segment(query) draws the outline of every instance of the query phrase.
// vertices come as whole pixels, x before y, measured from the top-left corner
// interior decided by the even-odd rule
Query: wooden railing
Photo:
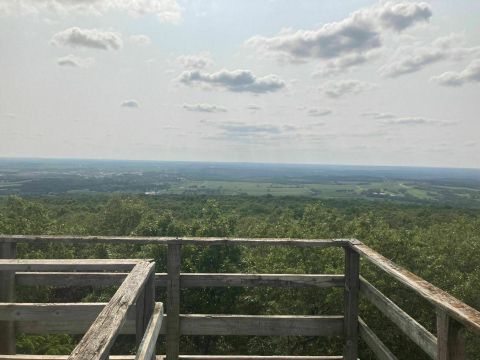
[[[470,307],[429,283],[395,264],[357,240],[351,239],[323,240],[289,239],[162,238],[154,237],[101,237],[0,235],[0,335],[0,355],[0,360],[31,360],[36,359],[65,360],[67,356],[47,357],[15,354],[15,333],[45,334],[52,333],[85,334],[68,359],[105,359],[118,333],[136,334],[138,347],[136,359],[151,359],[155,353],[155,345],[159,334],[166,334],[166,360],[183,359],[234,359],[239,360],[254,359],[307,359],[311,360],[336,359],[356,360],[358,356],[358,341],[361,337],[380,360],[395,360],[395,356],[359,316],[359,295],[372,303],[408,337],[434,360],[466,360],[463,328],[480,336],[480,312]],[[324,316],[289,316],[180,314],[180,288],[217,287],[223,286],[317,287],[321,288],[344,287],[344,314]],[[313,247],[317,248],[334,247],[344,248],[345,254],[345,275],[313,274],[258,274],[180,273],[181,249],[183,245],[211,246],[220,244]],[[202,356],[180,355],[179,340],[182,335],[325,336],[342,336],[344,343],[343,356],[295,356]],[[100,244],[150,244],[167,246],[167,273],[154,273],[154,263],[145,260],[125,259],[34,260],[16,259],[16,245],[20,242],[29,243]],[[360,275],[360,257],[363,257],[431,303],[437,312],[437,335],[432,334]],[[34,286],[87,286],[99,287],[117,285],[119,289],[108,303],[15,303],[15,285]],[[154,286],[167,288],[166,315],[163,315],[163,304],[154,302]],[[117,360],[133,359],[126,356],[109,356]]]

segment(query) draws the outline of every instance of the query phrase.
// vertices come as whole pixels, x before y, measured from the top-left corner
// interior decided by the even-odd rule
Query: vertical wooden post
[[[343,359],[348,360],[357,360],[358,356],[358,308],[359,286],[359,255],[353,250],[348,247],[345,247],[345,279],[344,302],[344,338],[345,338]]]
[[[147,280],[143,289],[139,295],[136,301],[136,342],[137,346],[141,343],[149,321],[154,309],[155,303],[155,269],[153,268]]]
[[[12,321],[0,321],[0,354],[5,355],[12,355],[16,353],[15,323]],[[15,271],[0,271],[0,302],[15,302]],[[16,258],[16,242],[2,242],[0,245],[0,259],[11,259]]]
[[[437,360],[466,360],[465,349],[465,340],[463,334],[461,325],[457,322],[449,317],[449,315],[443,310],[437,308]]]
[[[178,360],[179,354],[180,328],[179,314],[180,308],[180,275],[181,253],[181,245],[177,244],[169,244],[167,252],[167,323],[166,346],[166,360]]]

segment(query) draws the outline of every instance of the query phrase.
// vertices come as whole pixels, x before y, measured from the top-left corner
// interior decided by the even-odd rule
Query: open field
[[[124,193],[143,194],[152,196],[170,194],[280,196],[297,196],[324,199],[364,199],[409,202],[438,202],[464,206],[480,206],[480,170],[468,169],[446,169],[379,167],[303,165],[208,163],[139,162],[127,161],[35,160],[12,160],[0,159],[0,195],[44,195],[66,193]]]

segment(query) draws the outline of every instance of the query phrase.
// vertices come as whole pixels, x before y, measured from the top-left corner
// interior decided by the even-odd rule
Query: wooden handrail
[[[369,247],[357,240],[351,242],[350,246],[362,256],[394,278],[411,289],[439,309],[443,310],[450,316],[459,322],[464,326],[473,332],[480,335],[480,312],[464,303],[451,295],[402,267],[394,263]]]
[[[84,347],[73,352],[69,359],[104,359],[117,333],[134,333],[141,340],[149,322],[153,325],[154,286],[167,286],[167,308],[170,316],[165,315],[163,323],[155,327],[155,332],[167,335],[167,360],[190,359],[189,355],[180,356],[178,347],[180,335],[192,335],[321,336],[344,335],[344,358],[356,360],[358,332],[380,359],[396,359],[393,355],[366,324],[358,318],[358,290],[382,312],[399,326],[401,330],[433,358],[443,360],[464,359],[464,344],[460,325],[480,335],[480,312],[384,257],[358,240],[352,239],[281,239],[211,238],[68,236],[0,235],[0,245],[14,247],[18,243],[112,244],[152,244],[168,246],[167,273],[154,274],[153,265],[141,259],[66,259],[62,260],[40,259],[0,259],[0,274],[16,273],[15,282],[20,285],[71,286],[100,286],[120,285],[119,289],[107,306],[103,304],[30,304],[0,303],[0,322],[15,323],[18,331],[30,330],[34,333],[65,333],[80,334],[87,331],[84,338],[103,336],[104,342],[93,351],[84,340],[78,345]],[[345,313],[340,316],[288,316],[179,314],[180,288],[220,287],[221,286],[320,287],[345,287]],[[208,246],[212,245],[289,246],[304,248],[340,247],[346,250],[346,274],[262,274],[220,273],[180,273],[180,252],[182,245]],[[437,338],[426,330],[371,284],[358,275],[358,255],[363,257],[434,305],[437,312]],[[146,279],[141,283],[134,281],[130,297],[116,298],[133,274],[124,272],[137,269],[142,264],[149,264],[148,289],[144,286]],[[147,346],[145,358],[153,357],[151,347]],[[119,301],[124,305],[115,307],[112,303]],[[102,334],[100,327],[111,335]],[[104,312],[110,307],[110,316]],[[215,359],[204,355],[204,359]],[[103,324],[112,325],[107,329]],[[137,297],[137,305],[132,304]]]
[[[108,353],[123,324],[126,320],[128,310],[138,297],[148,278],[154,271],[154,263],[144,262],[139,262],[133,269],[108,303],[103,309],[67,359],[70,360],[101,360],[108,356]]]
[[[344,276],[336,274],[256,274],[234,273],[180,273],[180,288],[228,287],[258,287],[262,286],[271,287],[315,287],[319,288],[340,287],[344,287]],[[26,286],[60,286],[64,287],[79,286],[106,287],[104,286],[120,285],[128,273],[96,272],[16,272],[16,284]],[[158,287],[167,287],[167,273],[155,273],[155,285]]]
[[[69,244],[125,244],[124,243],[142,245],[148,244],[163,245],[175,244],[180,245],[246,245],[257,246],[255,245],[280,246],[311,247],[343,247],[349,245],[350,239],[303,239],[281,238],[234,238],[212,237],[145,237],[103,236],[45,235],[0,235],[0,242],[29,243],[55,242]]]

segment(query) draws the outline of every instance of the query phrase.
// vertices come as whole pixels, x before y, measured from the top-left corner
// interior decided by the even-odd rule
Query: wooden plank
[[[258,360],[342,360],[343,356],[266,356],[244,355],[179,355],[179,360]],[[68,355],[25,355],[0,355],[0,360],[66,360]],[[135,360],[135,355],[110,355],[109,360]],[[164,355],[157,355],[155,360],[164,360]]]
[[[0,303],[0,320],[9,321],[52,321],[50,322],[63,321],[69,322],[82,321],[93,322],[107,303]],[[135,320],[135,306],[130,306],[128,313],[130,319]]]
[[[442,310],[437,310],[437,326],[438,348],[438,355],[436,360],[466,360],[465,345],[465,341],[460,324],[450,318],[446,312]]]
[[[286,315],[276,316],[231,315],[215,315],[189,314],[181,316],[180,329],[182,335],[241,335],[264,336],[335,336],[343,335],[343,316],[290,316]]]
[[[389,319],[411,340],[416,344],[432,358],[435,359],[437,354],[437,340],[434,335],[433,335],[414,319],[405,312],[394,303],[365,279],[361,278],[360,290],[362,295],[370,301],[380,311]]]
[[[346,246],[350,243],[350,239],[311,239],[247,238],[233,238],[211,237],[184,237],[180,238],[174,237],[125,237],[103,236],[93,236],[41,235],[0,235],[0,242],[15,242],[30,243],[53,242],[71,244],[126,244],[124,243],[141,245],[146,244],[168,245],[172,244],[183,245],[229,245],[227,244],[238,245],[257,246],[257,245],[280,246],[315,247],[342,247]]]
[[[260,286],[273,287],[317,287],[321,288],[338,287],[344,287],[344,276],[332,274],[255,274],[225,273],[180,273],[180,284],[181,288],[225,287],[225,286],[238,287],[256,287]],[[16,272],[16,281],[18,285],[31,286],[57,286],[61,287],[72,286],[83,286],[102,287],[114,285],[120,285],[128,273],[98,272]],[[155,280],[156,286],[161,287],[166,287],[167,283],[167,273],[156,273]]]
[[[358,314],[359,280],[359,254],[349,248],[345,248],[345,277],[344,300],[344,336],[345,340],[344,344],[343,355],[345,360],[357,360],[358,356]]]
[[[179,316],[180,322],[179,330],[182,335],[231,335],[286,336],[300,335],[307,336],[337,336],[343,334],[343,316],[270,316],[236,315],[192,314],[183,314]],[[72,320],[57,319],[30,321],[22,321],[17,323],[17,331],[33,334],[52,334],[56,333],[83,334],[88,328],[91,322],[87,320],[72,321]],[[131,310],[128,316],[129,321],[125,323],[120,333],[125,334],[136,334],[135,319],[135,313]],[[167,332],[168,317],[166,313],[160,332],[164,336]],[[92,317],[92,313],[87,316]]]
[[[15,354],[16,350],[16,344],[15,323],[12,321],[0,321],[0,354]],[[0,302],[15,302],[15,271],[0,270]],[[11,259],[16,258],[16,243],[0,243],[0,259]]]
[[[91,286],[97,288],[116,285],[120,285],[125,279],[128,273],[105,272],[16,272],[16,281],[17,285],[28,286],[53,286],[57,287],[84,286]]]
[[[34,334],[40,335],[49,334],[61,334],[84,335],[91,325],[94,319],[92,321],[80,320],[74,322],[70,321],[57,320],[55,321],[34,321],[16,322],[16,329],[17,333]],[[131,320],[127,320],[123,325],[119,333],[122,334],[136,335],[136,330],[135,317]]]
[[[167,324],[166,351],[167,360],[177,360],[179,355],[180,329],[180,320],[179,316],[180,308],[180,278],[181,256],[181,245],[175,244],[169,244],[167,251],[167,271],[168,275],[167,286],[167,315],[168,313]]]
[[[362,243],[357,240],[351,244],[352,248],[388,274],[417,293],[425,299],[437,307],[445,311],[456,320],[477,334],[480,334],[480,312],[464,303],[442,290],[400,266],[394,263]]]
[[[57,271],[70,270],[99,271],[106,270],[129,271],[137,264],[146,261],[141,259],[10,259],[2,259],[0,262],[0,271],[4,270],[11,271],[18,271],[22,272],[29,271]]]
[[[362,319],[359,319],[359,332],[360,336],[365,342],[368,346],[373,352],[378,360],[397,360],[397,357],[393,355],[393,354],[385,345],[367,325]]]
[[[180,355],[180,360],[236,360],[342,360],[344,356],[269,356],[241,355]]]
[[[139,345],[143,338],[145,332],[149,323],[154,310],[155,304],[155,274],[153,271],[149,276],[146,282],[143,290],[141,296],[137,299],[136,308],[136,323],[137,327],[136,331],[137,341],[137,345]],[[163,303],[162,305],[162,314],[163,312]]]
[[[269,356],[241,355],[180,355],[180,360],[243,360],[341,360],[344,358],[341,356]]]
[[[161,328],[163,317],[163,303],[156,303],[154,309],[143,338],[140,344],[136,355],[135,360],[151,360],[154,355],[155,357],[155,348],[159,333]]]
[[[226,286],[247,287],[267,286],[272,287],[304,287],[311,286],[323,288],[334,287],[343,287],[344,275],[338,275],[290,274],[249,274],[227,273],[218,274],[208,273],[198,273],[192,274],[182,273],[180,276],[180,284],[182,288],[209,287],[222,287]]]
[[[104,308],[75,348],[68,358],[68,360],[101,360],[108,356],[108,353],[114,341],[127,317],[127,310],[135,301],[148,278],[154,271],[154,263],[144,262],[139,262],[132,270],[109,302]]]

